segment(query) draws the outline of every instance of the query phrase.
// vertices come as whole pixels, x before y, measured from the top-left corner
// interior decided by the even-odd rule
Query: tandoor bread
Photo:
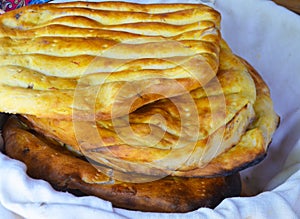
[[[80,153],[98,162],[112,167],[124,172],[136,172],[150,175],[171,174],[177,175],[178,170],[184,177],[182,171],[187,172],[204,166],[217,156],[238,143],[241,137],[255,117],[253,106],[256,99],[255,85],[245,65],[236,57],[232,53],[229,47],[222,40],[220,56],[221,63],[217,77],[212,80],[205,86],[191,92],[190,97],[185,95],[163,100],[149,104],[133,112],[128,116],[115,119],[110,121],[82,122],[59,120],[53,120],[24,115],[28,120],[27,124],[37,131],[68,145]],[[193,171],[193,176],[204,176],[200,169],[199,173]],[[155,117],[158,113],[162,117]],[[210,175],[219,173],[215,172]],[[111,163],[105,161],[113,161]]]
[[[113,206],[134,210],[153,212],[186,212],[195,210],[201,207],[208,207],[213,208],[221,202],[225,198],[235,196],[239,196],[241,191],[241,183],[239,173],[227,177],[207,178],[193,178],[173,177],[169,176],[161,179],[144,183],[122,182],[113,180],[106,175],[98,171],[90,162],[81,159],[62,147],[59,143],[44,137],[29,129],[15,117],[11,117],[6,124],[3,134],[6,141],[6,153],[13,158],[20,160],[27,165],[27,173],[32,177],[46,180],[52,184],[52,186],[58,190],[71,192],[76,195],[91,195],[99,197],[112,202]]]
[[[243,136],[238,144],[233,147],[229,150],[213,159],[202,171],[210,174],[217,170],[221,177],[197,178],[168,176],[154,181],[149,181],[144,183],[122,182],[112,179],[110,174],[103,174],[97,166],[64,148],[61,144],[50,138],[44,136],[33,130],[19,120],[15,117],[11,117],[6,124],[3,132],[3,136],[6,142],[6,153],[13,158],[23,161],[27,166],[29,175],[39,179],[44,179],[51,183],[53,187],[59,190],[72,192],[77,195],[94,195],[112,202],[115,206],[135,210],[161,212],[187,212],[202,207],[215,207],[224,198],[234,196],[239,196],[241,189],[240,177],[237,174],[239,170],[260,161],[264,157],[273,132],[274,132],[278,123],[278,118],[273,110],[272,102],[270,98],[270,92],[263,80],[258,74],[247,62],[240,58],[241,62],[245,64],[254,81],[256,86],[257,96],[254,106],[255,112],[258,116],[249,127],[247,132]]]
[[[233,138],[237,130],[227,132],[227,130],[234,129],[234,125],[239,125],[236,123],[230,123],[225,126],[224,132],[218,133],[216,137],[209,138],[205,141],[198,141],[185,163],[178,159],[181,157],[176,152],[176,150],[172,150],[171,159],[166,154],[166,160],[157,162],[157,166],[155,162],[149,163],[137,162],[132,162],[132,160],[126,160],[126,155],[131,156],[131,148],[123,153],[122,149],[118,150],[113,147],[108,150],[91,151],[90,153],[85,153],[86,157],[91,157],[100,163],[104,163],[108,166],[121,171],[145,173],[152,175],[161,174],[176,176],[193,177],[211,177],[229,175],[235,173],[258,163],[265,157],[268,147],[271,142],[272,137],[279,124],[279,116],[274,112],[273,103],[270,97],[270,91],[266,84],[260,76],[251,65],[244,60],[240,58],[238,59],[246,66],[256,85],[256,100],[253,106],[255,114],[255,117],[241,136],[236,144],[229,145],[225,144],[228,139]],[[179,161],[179,167],[177,169],[167,168],[163,169],[159,168],[159,164],[169,164],[169,161]],[[197,153],[197,147],[204,148],[204,152],[200,158]],[[205,163],[197,163],[197,161],[205,160],[208,156],[209,160]],[[172,155],[179,160],[172,159]],[[99,157],[93,152],[98,152]],[[145,157],[151,156],[147,153]],[[122,174],[117,176],[123,177]],[[142,153],[141,149],[138,153]],[[119,156],[124,159],[119,159]],[[224,147],[225,145],[230,147]]]
[[[23,161],[28,166],[28,174],[35,178],[47,180],[55,189],[72,192],[77,195],[93,195],[110,201],[116,206],[134,210],[164,212],[187,212],[204,206],[213,208],[225,198],[239,195],[241,190],[239,171],[259,162],[264,158],[279,121],[274,109],[268,86],[251,65],[233,53],[220,34],[220,14],[212,8],[199,4],[140,4],[120,2],[72,2],[68,3],[35,5],[13,11],[0,16],[0,112],[11,114],[4,128],[5,153],[12,158]]]
[[[280,119],[274,110],[273,103],[270,95],[270,91],[266,83],[256,70],[245,60],[239,56],[239,59],[247,68],[255,83],[257,96],[254,105],[254,110],[257,117],[252,122],[245,133],[241,138],[238,144],[216,157],[207,165],[201,170],[203,175],[213,174],[225,176],[225,175],[245,169],[262,161],[265,157],[273,135],[279,125]],[[194,172],[198,172],[199,170],[195,169],[188,174],[193,176]],[[188,176],[185,172],[177,175],[183,175]]]
[[[179,95],[205,85],[215,76],[219,63],[220,39],[220,16],[218,12],[207,6],[199,4],[177,4],[161,5],[151,4],[147,5],[117,2],[95,3],[79,3],[72,3],[33,5],[9,12],[0,17],[0,64],[1,76],[0,93],[1,103],[0,110],[9,113],[19,113],[58,119],[104,120],[125,115],[146,104],[160,99]]]
[[[137,145],[132,145],[124,144],[118,133],[114,134],[109,128],[97,127],[100,138],[91,139],[85,138],[93,143],[83,142],[81,147],[77,141],[82,134],[73,132],[80,129],[87,130],[87,124],[80,123],[81,126],[72,124],[68,121],[48,120],[44,120],[24,115],[27,118],[26,123],[37,131],[56,139],[61,142],[66,144],[82,155],[86,156],[117,171],[153,175],[168,175],[190,177],[212,177],[226,175],[239,171],[262,160],[266,156],[267,148],[276,129],[279,121],[277,114],[274,111],[269,89],[263,80],[255,70],[243,59],[233,55],[232,53],[221,50],[220,60],[222,61],[219,72],[217,76],[226,95],[226,82],[230,84],[230,73],[235,82],[231,86],[236,89],[238,86],[238,76],[237,72],[242,72],[251,78],[255,86],[255,101],[253,104],[253,111],[246,110],[247,104],[252,106],[249,102],[238,110],[230,121],[205,138],[199,139],[191,146],[184,140],[179,141],[187,147],[169,148],[165,145],[173,146],[172,145],[178,146],[176,143],[180,137],[174,138],[170,137],[170,133],[165,134],[160,143],[158,143],[156,148],[146,145],[151,141],[144,143],[146,140],[141,137],[131,141],[138,142]],[[238,62],[243,67],[244,72],[239,70],[235,67],[229,68],[230,64],[225,62],[231,60],[226,58],[228,56],[234,59],[236,67]],[[134,129],[135,133],[143,134],[142,126],[138,126],[139,128]],[[207,93],[216,91],[209,82]],[[151,110],[155,109],[154,105],[160,103],[154,103],[149,105]],[[146,106],[140,110],[147,116]],[[141,115],[138,109],[134,114]],[[247,87],[243,87],[240,91],[245,91]],[[162,107],[158,109],[169,109]],[[154,110],[153,114],[159,112]],[[113,137],[118,137],[117,141]],[[171,166],[173,161],[175,166]],[[191,93],[197,93],[196,90]],[[134,127],[137,124],[132,123]],[[98,144],[102,144],[100,148]]]

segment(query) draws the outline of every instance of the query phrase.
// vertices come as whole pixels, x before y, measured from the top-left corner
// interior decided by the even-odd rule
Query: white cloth
[[[193,212],[182,214],[169,214],[147,213],[113,208],[110,203],[94,197],[83,197],[79,198],[67,193],[56,192],[44,181],[30,179],[25,172],[25,167],[21,162],[13,160],[0,153],[0,212],[1,218],[28,218],[32,219],[55,218],[71,219],[76,218],[156,218],[219,218],[270,218],[274,219],[289,218],[300,218],[300,100],[300,90],[298,86],[300,82],[300,17],[270,1],[262,0],[215,0],[214,7],[222,13],[222,34],[235,53],[247,59],[262,75],[270,87],[276,110],[281,118],[281,124],[273,139],[267,158],[259,165],[242,172],[243,178],[247,185],[249,194],[260,194],[250,197],[239,197],[226,199],[214,209],[201,208]],[[170,1],[150,1],[154,2],[172,2]],[[201,2],[193,0],[187,2]]]

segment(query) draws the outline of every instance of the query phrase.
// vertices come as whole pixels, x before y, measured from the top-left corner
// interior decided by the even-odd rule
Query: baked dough
[[[205,85],[216,75],[219,63],[220,37],[219,29],[220,21],[220,14],[209,7],[199,4],[170,4],[164,8],[158,5],[128,4],[120,2],[98,4],[84,4],[79,3],[33,5],[9,12],[0,17],[0,66],[4,78],[0,85],[1,111],[9,113],[17,113],[34,115],[39,117],[71,120],[73,118],[83,120],[105,120],[125,115],[146,104],[165,98],[180,95]],[[16,71],[22,75],[22,83],[14,79]],[[43,83],[37,79],[36,75],[44,79]],[[72,83],[66,82],[65,78],[69,78]]]
[[[224,198],[235,196],[239,196],[241,191],[241,183],[239,174],[235,174],[231,176],[214,178],[194,178],[168,177],[144,183],[124,182],[114,181],[106,175],[100,172],[90,163],[75,156],[56,142],[46,138],[27,128],[19,121],[14,117],[10,117],[3,130],[3,134],[6,144],[6,153],[11,157],[19,160],[25,163],[27,167],[27,173],[34,178],[47,180],[55,189],[70,192],[76,195],[92,195],[102,198],[111,202],[114,206],[133,210],[152,212],[187,212],[203,207],[215,208]]]
[[[21,115],[9,117],[3,131],[6,155],[26,163],[29,176],[49,181],[55,189],[72,192],[77,195],[94,195],[112,202],[115,206],[134,210],[164,212],[186,212],[202,207],[215,207],[223,198],[240,195],[241,185],[238,172],[261,161],[264,157],[280,119],[274,111],[269,88],[252,66],[240,57],[234,55],[220,34],[220,14],[208,6],[197,4],[140,4],[120,2],[71,2],[69,3],[33,5],[12,11],[0,16],[0,111]]]
[[[239,57],[239,58],[247,68],[256,85],[257,98],[254,104],[254,108],[256,116],[255,120],[251,124],[248,128],[247,132],[243,135],[238,144],[233,147],[226,152],[213,159],[210,163],[200,170],[196,169],[187,173],[185,172],[175,174],[177,175],[192,176],[196,173],[202,172],[202,175],[225,175],[245,169],[260,162],[265,158],[268,148],[268,147],[272,140],[272,136],[278,127],[280,122],[280,118],[275,112],[272,100],[270,96],[270,91],[266,83],[256,70],[243,58]]]
[[[279,118],[274,110],[273,103],[270,97],[270,93],[269,88],[254,68],[244,60],[239,58],[243,64],[247,67],[248,71],[254,80],[256,87],[256,100],[253,106],[256,117],[249,125],[236,144],[225,144],[218,147],[219,142],[233,139],[238,130],[233,130],[226,136],[226,131],[221,133],[225,135],[218,134],[215,142],[218,146],[205,142],[202,146],[200,140],[193,148],[194,150],[189,154],[189,158],[184,162],[180,158],[184,152],[176,154],[177,150],[172,150],[171,159],[167,156],[163,162],[132,162],[131,160],[121,159],[118,158],[118,150],[114,151],[115,147],[105,148],[107,150],[99,150],[99,155],[95,154],[96,150],[84,153],[85,155],[109,167],[108,169],[117,170],[125,172],[136,172],[152,175],[166,175],[188,177],[210,177],[230,175],[260,162],[265,156],[273,135],[279,124]],[[150,153],[145,153],[141,149],[135,152],[136,157],[142,156],[143,152],[147,158]],[[130,150],[120,151],[121,154],[129,154],[134,150],[131,146]],[[116,178],[125,179],[124,175],[120,174],[115,174]],[[173,161],[179,166],[176,170],[171,166]],[[170,164],[170,169],[161,167]],[[235,125],[229,124],[229,129]],[[199,162],[204,160],[208,161],[203,163]],[[206,149],[201,151],[201,146]],[[206,146],[212,146],[211,150]],[[104,152],[106,152],[106,157]]]
[[[68,145],[76,151],[91,159],[122,172],[135,172],[150,175],[184,175],[195,176],[219,175],[220,168],[206,171],[205,167],[216,157],[239,143],[241,137],[255,117],[253,106],[256,100],[256,90],[254,82],[243,62],[233,54],[227,44],[222,40],[220,56],[221,63],[217,76],[206,85],[191,92],[190,96],[179,96],[168,99],[164,99],[154,103],[146,105],[127,116],[108,121],[89,122],[42,119],[28,115],[23,115],[27,120],[28,125],[37,131]],[[190,102],[188,98],[193,98]]]

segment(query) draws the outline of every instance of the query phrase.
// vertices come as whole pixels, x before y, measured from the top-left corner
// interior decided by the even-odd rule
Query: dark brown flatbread
[[[78,195],[93,195],[112,202],[114,206],[128,209],[152,212],[186,212],[194,210],[201,207],[208,207],[213,208],[221,202],[224,198],[234,196],[239,196],[241,189],[241,183],[239,174],[235,174],[227,177],[207,178],[189,178],[173,177],[169,176],[155,181],[144,183],[128,183],[116,181],[113,183],[109,177],[100,172],[92,165],[88,162],[76,156],[56,142],[38,134],[24,126],[16,117],[12,116],[8,120],[4,128],[3,133],[6,146],[5,151],[8,156],[21,161],[27,165],[27,172],[31,177],[48,181],[55,188],[62,191],[68,191]]]

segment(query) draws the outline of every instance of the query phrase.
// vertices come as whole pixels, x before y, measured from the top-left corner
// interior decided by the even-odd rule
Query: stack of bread
[[[115,206],[134,210],[164,212],[187,212],[204,206],[213,208],[225,198],[240,195],[241,190],[240,171],[259,162],[264,158],[279,120],[274,111],[269,89],[258,73],[243,59],[233,54],[220,33],[220,14],[210,7],[200,4],[140,4],[120,2],[72,2],[56,4],[44,4],[25,7],[0,16],[0,79],[0,111],[12,115],[7,121],[3,131],[6,155],[25,162],[29,176],[46,180],[56,189],[72,192],[76,195],[94,195],[112,202]]]

